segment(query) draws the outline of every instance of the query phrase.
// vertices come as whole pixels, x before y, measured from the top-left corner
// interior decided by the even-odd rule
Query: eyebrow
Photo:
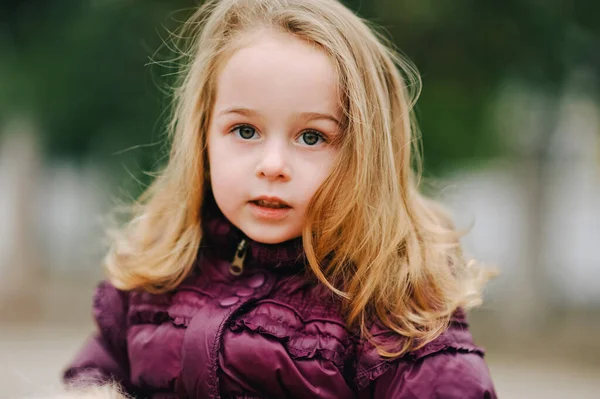
[[[328,120],[333,122],[339,126],[342,124],[332,115],[326,113],[312,112],[301,112],[296,115],[309,121],[322,119],[323,120]],[[236,114],[248,117],[257,116],[260,114],[256,111],[251,109],[246,108],[230,107],[232,108],[227,108],[220,112],[219,111],[219,116],[230,114]]]

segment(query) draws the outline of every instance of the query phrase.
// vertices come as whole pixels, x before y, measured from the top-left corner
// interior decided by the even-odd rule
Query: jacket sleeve
[[[481,355],[477,353],[471,352],[443,351],[416,361],[399,361],[391,365],[387,371],[371,384],[368,394],[361,397],[415,399],[419,398],[452,399],[493,399],[497,398],[488,369]]]
[[[129,380],[129,363],[127,354],[126,333],[127,299],[127,294],[115,288],[107,282],[103,282],[96,288],[93,304],[93,314],[98,330],[85,344],[65,371],[63,377],[64,382],[70,385],[94,385],[111,381],[119,383],[125,390],[131,392],[131,384]]]

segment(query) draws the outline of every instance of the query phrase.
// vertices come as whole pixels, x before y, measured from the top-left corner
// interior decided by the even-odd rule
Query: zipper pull
[[[234,258],[230,266],[229,271],[232,275],[238,276],[243,273],[244,265],[244,261],[246,256],[247,250],[247,243],[246,239],[242,239],[238,245],[235,253]]]

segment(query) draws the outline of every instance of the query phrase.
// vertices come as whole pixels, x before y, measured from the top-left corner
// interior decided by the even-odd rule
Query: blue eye
[[[232,130],[236,135],[242,139],[247,140],[253,139],[256,134],[257,134],[256,129],[250,126],[246,125],[241,125],[236,127]]]
[[[305,144],[309,146],[313,146],[319,143],[324,142],[325,142],[323,135],[318,132],[314,131],[307,131],[302,133],[301,138],[304,143]]]

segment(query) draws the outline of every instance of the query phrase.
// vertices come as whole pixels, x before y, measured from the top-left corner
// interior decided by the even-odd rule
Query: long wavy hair
[[[167,164],[133,207],[133,214],[129,221],[112,235],[112,246],[106,258],[106,266],[110,280],[118,289],[141,289],[157,293],[175,289],[191,271],[202,239],[201,210],[209,184],[207,177],[207,134],[215,95],[217,75],[232,54],[244,44],[244,37],[256,29],[272,29],[288,33],[315,46],[328,55],[337,72],[344,115],[344,132],[337,161],[330,175],[312,198],[302,236],[309,269],[319,281],[343,300],[347,324],[359,327],[363,335],[374,340],[368,327],[376,320],[406,339],[394,351],[375,341],[381,356],[394,357],[430,342],[444,331],[457,307],[469,308],[480,304],[483,287],[490,274],[476,263],[466,261],[461,250],[459,234],[445,211],[418,191],[421,171],[418,133],[413,116],[413,107],[421,87],[420,78],[412,64],[395,51],[386,38],[336,0],[210,0],[203,4],[181,28],[176,41],[182,66],[174,94],[172,121],[169,126],[170,154]]]

